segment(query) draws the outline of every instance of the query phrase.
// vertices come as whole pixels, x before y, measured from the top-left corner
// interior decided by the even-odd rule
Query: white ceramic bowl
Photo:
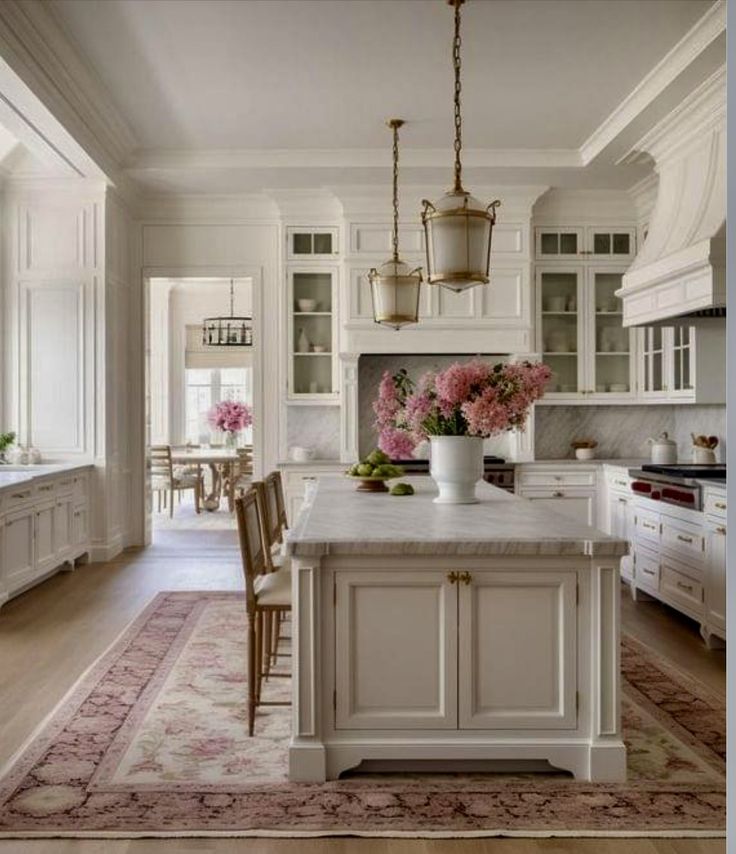
[[[575,451],[576,458],[580,460],[590,460],[595,458],[595,448],[577,448]]]
[[[294,462],[308,462],[314,459],[315,453],[314,448],[303,447],[299,446],[295,446],[291,448],[291,456]]]
[[[325,345],[319,345],[315,344],[312,348],[313,352],[318,353],[323,353],[327,351],[327,349]]]
[[[297,300],[297,304],[299,311],[304,312],[315,312],[318,304],[317,300],[311,299],[302,298]]]

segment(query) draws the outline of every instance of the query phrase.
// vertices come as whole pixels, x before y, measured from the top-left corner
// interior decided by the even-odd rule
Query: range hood
[[[623,300],[623,326],[671,325],[726,315],[726,166],[725,69],[720,69],[638,143],[629,162],[645,153],[654,158],[659,180],[659,189],[645,241],[622,281],[622,287],[616,294]]]

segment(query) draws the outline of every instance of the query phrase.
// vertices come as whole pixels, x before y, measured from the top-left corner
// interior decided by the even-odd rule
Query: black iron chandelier
[[[253,345],[252,316],[240,316],[234,314],[234,280],[230,278],[230,314],[226,316],[206,317],[202,323],[202,345],[207,346],[225,346],[248,347]]]

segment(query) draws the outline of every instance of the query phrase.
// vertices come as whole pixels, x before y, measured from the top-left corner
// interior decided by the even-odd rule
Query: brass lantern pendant
[[[400,119],[392,119],[387,123],[393,132],[393,226],[392,239],[393,251],[391,259],[385,262],[378,268],[372,268],[368,275],[371,292],[375,322],[397,330],[406,325],[418,322],[418,313],[420,289],[422,279],[421,268],[411,269],[410,265],[400,259],[398,248],[398,129],[405,123]]]
[[[422,222],[424,227],[427,258],[427,283],[444,286],[456,292],[489,282],[489,272],[492,231],[496,220],[496,208],[501,204],[498,199],[486,206],[463,189],[461,177],[462,121],[460,105],[461,87],[461,65],[460,8],[464,0],[447,0],[454,7],[455,27],[453,45],[453,64],[455,76],[454,107],[455,141],[454,187],[435,203],[423,199]]]

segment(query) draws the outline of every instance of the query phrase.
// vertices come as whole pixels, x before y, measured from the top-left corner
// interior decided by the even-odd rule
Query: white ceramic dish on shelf
[[[304,312],[312,312],[317,311],[318,301],[314,299],[301,298],[297,300],[297,304],[299,311]]]

